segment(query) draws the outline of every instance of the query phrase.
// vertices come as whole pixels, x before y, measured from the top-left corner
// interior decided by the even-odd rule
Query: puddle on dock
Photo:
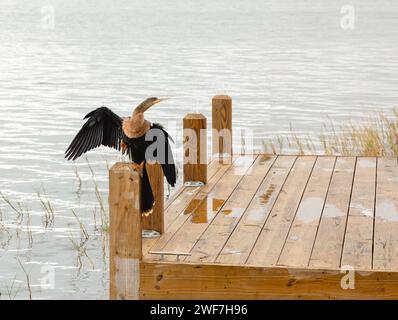
[[[326,218],[333,218],[342,217],[348,214],[346,213],[348,212],[344,212],[334,205],[329,203],[325,205],[325,208],[323,212],[323,217]]]
[[[361,216],[373,218],[374,214],[373,208],[369,208],[358,202],[351,202],[350,207],[350,215]]]
[[[244,208],[238,207],[240,208],[226,209],[221,210],[221,213],[225,215],[226,216],[233,218],[238,218],[242,216],[245,211],[245,208]]]
[[[357,161],[357,166],[361,168],[375,168],[376,166],[376,161],[373,159],[359,158]]]
[[[394,222],[398,221],[398,210],[396,205],[397,204],[390,200],[384,200],[377,204],[376,210],[376,214],[377,218],[381,219],[382,221],[389,222],[389,221]]]
[[[191,214],[191,221],[194,223],[206,223],[218,212],[225,202],[225,200],[214,198],[210,196],[207,196],[203,199],[193,199],[188,205],[184,212],[185,215]]]
[[[310,223],[320,218],[324,202],[324,199],[319,197],[309,197],[305,199],[301,202],[301,203],[297,213],[297,219],[301,222],[306,223]]]
[[[230,174],[240,176],[245,175],[249,175],[252,169],[251,166],[253,164],[255,157],[250,155],[245,156],[237,159],[231,169]]]
[[[274,184],[270,184],[264,193],[256,196],[256,202],[249,209],[248,215],[247,215],[245,220],[245,224],[252,225],[254,225],[263,221],[269,213],[267,209],[270,200],[276,189],[276,185]]]

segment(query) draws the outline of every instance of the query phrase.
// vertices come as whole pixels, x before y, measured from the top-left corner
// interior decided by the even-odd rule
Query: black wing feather
[[[166,153],[164,158],[166,162],[161,164],[163,171],[167,181],[170,185],[174,187],[176,182],[176,169],[172,151],[171,148],[169,140],[173,141],[173,140],[165,129],[160,124],[154,123],[153,122],[152,127],[153,128],[162,130],[165,136],[165,151]]]
[[[102,145],[110,147],[120,151],[120,144],[122,137],[121,130],[122,132],[122,118],[117,115],[108,108],[106,107],[101,107],[92,111],[85,116],[84,119],[88,119],[72,141],[65,153],[65,157],[69,160],[75,160],[83,154]]]

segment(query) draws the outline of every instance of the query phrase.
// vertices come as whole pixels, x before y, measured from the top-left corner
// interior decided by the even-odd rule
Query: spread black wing
[[[120,151],[120,144],[122,137],[122,119],[108,108],[106,107],[101,107],[86,115],[83,119],[88,119],[71,143],[65,153],[65,157],[69,160],[75,160],[83,154],[93,149],[102,145],[110,147]]]
[[[161,164],[163,171],[167,181],[171,186],[175,186],[176,180],[176,170],[173,156],[169,140],[173,141],[172,139],[164,128],[160,124],[154,123],[152,125],[153,130],[154,129],[159,129],[163,132],[164,136],[163,140],[165,144],[165,146],[164,150],[165,154],[160,157],[162,159]]]

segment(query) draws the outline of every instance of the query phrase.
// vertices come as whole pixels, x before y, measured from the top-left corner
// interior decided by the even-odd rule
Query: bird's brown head
[[[167,100],[167,98],[162,98],[150,97],[145,100],[138,105],[134,110],[132,116],[129,121],[124,122],[123,129],[127,135],[131,138],[135,137],[139,137],[146,133],[149,129],[150,123],[144,119],[144,112],[154,105],[162,101]]]

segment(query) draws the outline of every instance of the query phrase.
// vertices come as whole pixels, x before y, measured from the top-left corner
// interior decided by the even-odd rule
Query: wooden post
[[[207,128],[207,119],[203,114],[197,113],[190,113],[185,116],[183,120],[184,163],[183,172],[184,170],[184,183],[195,183],[199,182],[203,183],[207,183],[207,136],[206,132]]]
[[[139,276],[140,261],[142,258],[142,239],[141,216],[141,172],[135,171],[130,163],[117,163],[110,169],[109,180],[109,185],[110,237],[110,299],[138,299],[139,295],[139,285],[140,281]]]
[[[155,201],[154,207],[152,213],[147,216],[142,216],[142,226],[144,230],[153,230],[159,232],[160,234],[164,233],[164,176],[163,171],[161,165],[157,162],[151,163],[147,162],[146,167],[151,186],[153,193]]]
[[[212,137],[212,154],[221,157],[219,158],[232,157],[232,100],[230,96],[224,95],[215,95],[212,100],[212,130],[213,128]]]

